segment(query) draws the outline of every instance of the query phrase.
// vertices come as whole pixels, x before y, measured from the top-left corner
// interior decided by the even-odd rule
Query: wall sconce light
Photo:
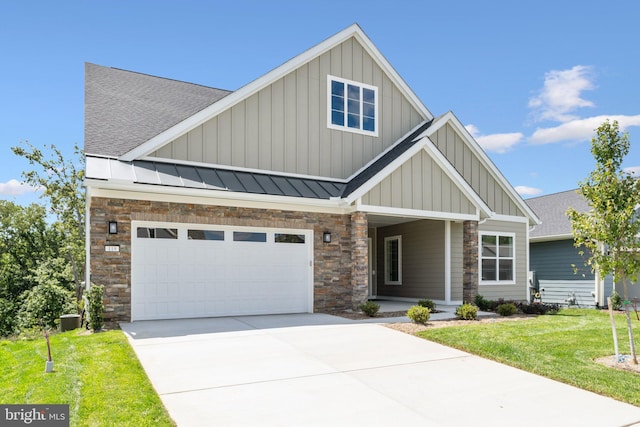
[[[108,230],[109,234],[117,234],[118,232],[118,223],[115,221],[109,221],[108,226]]]
[[[326,243],[330,243],[331,241],[331,233],[327,231],[326,230],[323,234],[323,242]]]

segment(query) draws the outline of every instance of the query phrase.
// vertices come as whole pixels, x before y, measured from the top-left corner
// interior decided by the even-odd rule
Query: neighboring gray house
[[[85,101],[85,142],[87,202],[87,283],[105,284],[106,321],[111,322],[151,319],[326,311],[356,307],[368,298],[432,299],[442,304],[458,304],[480,293],[488,298],[527,299],[529,227],[540,222],[451,111],[435,118],[358,26],[354,24],[236,91],[227,91],[91,64],[86,64]]]
[[[549,302],[582,306],[605,306],[607,297],[611,295],[613,288],[613,281],[611,275],[602,279],[596,274],[592,273],[590,267],[585,266],[585,257],[579,254],[580,250],[574,246],[571,223],[565,212],[571,207],[583,213],[590,209],[586,200],[575,189],[549,195],[527,199],[526,202],[542,221],[530,233],[530,268],[534,287],[539,291],[543,302]],[[629,298],[640,297],[640,285],[629,286]]]

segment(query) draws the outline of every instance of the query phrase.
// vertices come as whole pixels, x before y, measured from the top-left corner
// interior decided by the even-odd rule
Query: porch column
[[[463,226],[463,265],[464,269],[463,280],[463,302],[468,303],[474,303],[475,297],[478,293],[478,221],[464,221]]]
[[[352,245],[351,260],[351,280],[352,302],[353,309],[357,310],[359,305],[367,300],[368,294],[368,221],[367,214],[363,212],[355,212],[351,214],[351,241]]]

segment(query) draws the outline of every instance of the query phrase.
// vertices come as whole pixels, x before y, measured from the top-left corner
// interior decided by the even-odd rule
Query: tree
[[[640,222],[637,212],[640,205],[640,181],[621,169],[622,163],[630,148],[629,133],[620,133],[617,121],[610,123],[607,119],[596,131],[596,135],[591,142],[591,151],[596,161],[596,169],[591,172],[586,180],[580,183],[579,191],[587,201],[591,210],[582,214],[571,207],[567,212],[572,224],[575,246],[579,248],[583,247],[588,250],[586,264],[603,277],[612,274],[615,282],[623,285],[623,299],[628,302],[628,281],[636,281],[640,272]],[[627,302],[625,309],[633,363],[638,364],[637,360],[629,311],[629,304]]]
[[[65,242],[56,227],[49,223],[46,210],[43,206],[36,204],[21,206],[8,201],[0,201],[0,336],[7,336],[17,332],[20,328],[33,326],[19,320],[25,316],[17,316],[25,306],[26,298],[30,291],[46,282],[68,292],[74,288],[70,262],[58,255],[65,247]],[[44,304],[45,311],[54,307],[50,304]],[[51,295],[55,297],[63,294],[59,292]],[[32,303],[29,307],[36,307]]]
[[[14,154],[26,158],[32,166],[38,166],[40,171],[34,170],[23,172],[23,177],[26,182],[36,187],[43,187],[44,191],[41,196],[48,201],[48,206],[57,219],[54,225],[62,236],[65,244],[63,248],[66,257],[71,264],[74,278],[76,299],[80,301],[82,297],[85,262],[85,193],[83,185],[84,173],[84,156],[78,145],[74,146],[75,162],[71,160],[65,160],[60,150],[53,145],[45,146],[46,153],[27,142],[19,146],[11,148]]]

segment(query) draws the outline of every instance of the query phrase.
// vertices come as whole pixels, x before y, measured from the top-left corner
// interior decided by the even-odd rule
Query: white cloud
[[[533,109],[533,113],[536,121],[550,120],[564,122],[578,118],[570,113],[579,108],[595,106],[593,102],[586,100],[581,97],[583,91],[594,89],[592,66],[577,65],[572,68],[567,70],[553,70],[545,74],[545,80],[544,85],[538,95],[529,100],[529,107]]]
[[[631,166],[633,167],[629,167],[623,168],[623,171],[627,173],[635,176],[640,177],[640,166]]]
[[[640,126],[640,115],[629,116],[623,115],[601,115],[582,119],[578,119],[567,122],[555,127],[547,128],[539,128],[530,136],[529,141],[533,144],[546,144],[564,141],[589,141],[595,135],[595,131],[607,118],[611,121],[617,120],[622,130],[635,126]]]
[[[0,183],[0,194],[4,195],[15,196],[19,196],[23,195],[27,193],[39,191],[40,189],[32,186],[28,184],[22,183],[14,179],[12,179],[5,183]]]
[[[524,139],[524,135],[521,133],[504,133],[485,135],[480,135],[479,129],[474,124],[470,124],[466,126],[466,128],[482,148],[486,151],[490,151],[498,153],[504,153],[508,151]]]
[[[513,188],[515,188],[516,192],[522,196],[528,195],[529,196],[533,196],[538,195],[542,193],[542,190],[538,188],[531,187],[525,186],[517,186]]]

